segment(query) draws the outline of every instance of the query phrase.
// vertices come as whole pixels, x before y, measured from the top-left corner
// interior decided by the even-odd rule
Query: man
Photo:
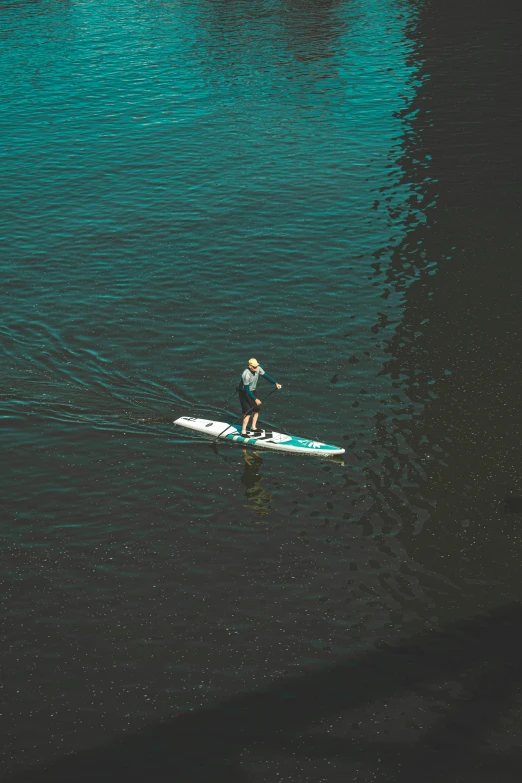
[[[242,374],[238,390],[241,407],[243,415],[241,436],[248,437],[247,429],[248,421],[252,415],[252,436],[260,436],[263,431],[257,429],[257,423],[259,412],[259,407],[262,403],[254,393],[256,389],[259,376],[263,376],[267,380],[274,384],[278,390],[282,388],[269,374],[264,371],[255,358],[251,358],[248,363],[248,367]]]

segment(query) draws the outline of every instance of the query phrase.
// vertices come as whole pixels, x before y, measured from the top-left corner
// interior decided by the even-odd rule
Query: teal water
[[[353,660],[421,632],[443,633],[445,627],[519,601],[522,546],[516,503],[521,487],[518,359],[520,226],[519,167],[516,156],[520,109],[514,100],[519,44],[508,18],[499,21],[494,10],[407,0],[115,1],[0,2],[0,77],[1,397],[4,467],[1,477],[4,600],[4,696],[10,720],[4,770],[14,774],[174,717],[185,734],[184,716],[333,664]],[[284,740],[232,748],[225,764],[206,724],[199,727],[214,764],[204,773],[185,761],[181,780],[269,781],[390,780],[408,759],[410,780],[426,774],[424,760],[410,751],[435,746],[470,683],[463,661],[441,674],[432,656],[421,693],[400,674],[406,694],[374,692],[370,703],[320,710],[279,728]],[[235,419],[234,385],[252,355],[284,386],[261,411],[265,426],[347,448],[344,460],[315,460],[209,443],[172,425],[180,415]],[[439,780],[489,780],[474,746],[485,736],[499,758],[511,754],[513,716],[497,727],[503,701],[464,747],[474,773],[443,767]],[[376,749],[376,731],[403,752]],[[156,781],[166,779],[168,764],[159,753]],[[253,734],[262,742],[268,727],[261,719]],[[146,755],[161,741],[145,735]],[[83,762],[62,777],[79,779]]]

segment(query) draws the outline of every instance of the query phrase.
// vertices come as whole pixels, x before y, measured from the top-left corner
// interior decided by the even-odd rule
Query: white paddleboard
[[[260,448],[264,448],[290,452],[324,456],[331,456],[345,454],[345,449],[313,440],[271,431],[262,431],[261,436],[241,436],[241,427],[236,424],[229,425],[225,422],[214,421],[198,418],[184,416],[174,420],[175,424],[200,433],[215,439],[219,437],[226,440]]]

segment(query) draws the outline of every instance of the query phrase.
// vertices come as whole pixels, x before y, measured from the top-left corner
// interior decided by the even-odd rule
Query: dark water
[[[348,0],[25,1],[0,3],[0,147],[2,504],[4,775],[33,770],[24,780],[230,781],[519,781],[522,548],[520,369],[521,256],[519,35],[508,4]],[[252,354],[285,386],[266,402],[265,424],[345,446],[345,460],[331,462],[210,445],[175,428],[171,420],[188,412],[219,419],[236,416],[233,388]]]

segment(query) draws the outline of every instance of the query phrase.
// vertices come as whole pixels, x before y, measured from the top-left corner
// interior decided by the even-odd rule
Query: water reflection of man
[[[242,449],[245,463],[245,468],[240,481],[245,485],[246,489],[247,507],[251,508],[259,515],[264,516],[269,513],[272,494],[265,488],[261,485],[262,477],[259,472],[263,461],[257,452],[249,452],[245,449]]]

